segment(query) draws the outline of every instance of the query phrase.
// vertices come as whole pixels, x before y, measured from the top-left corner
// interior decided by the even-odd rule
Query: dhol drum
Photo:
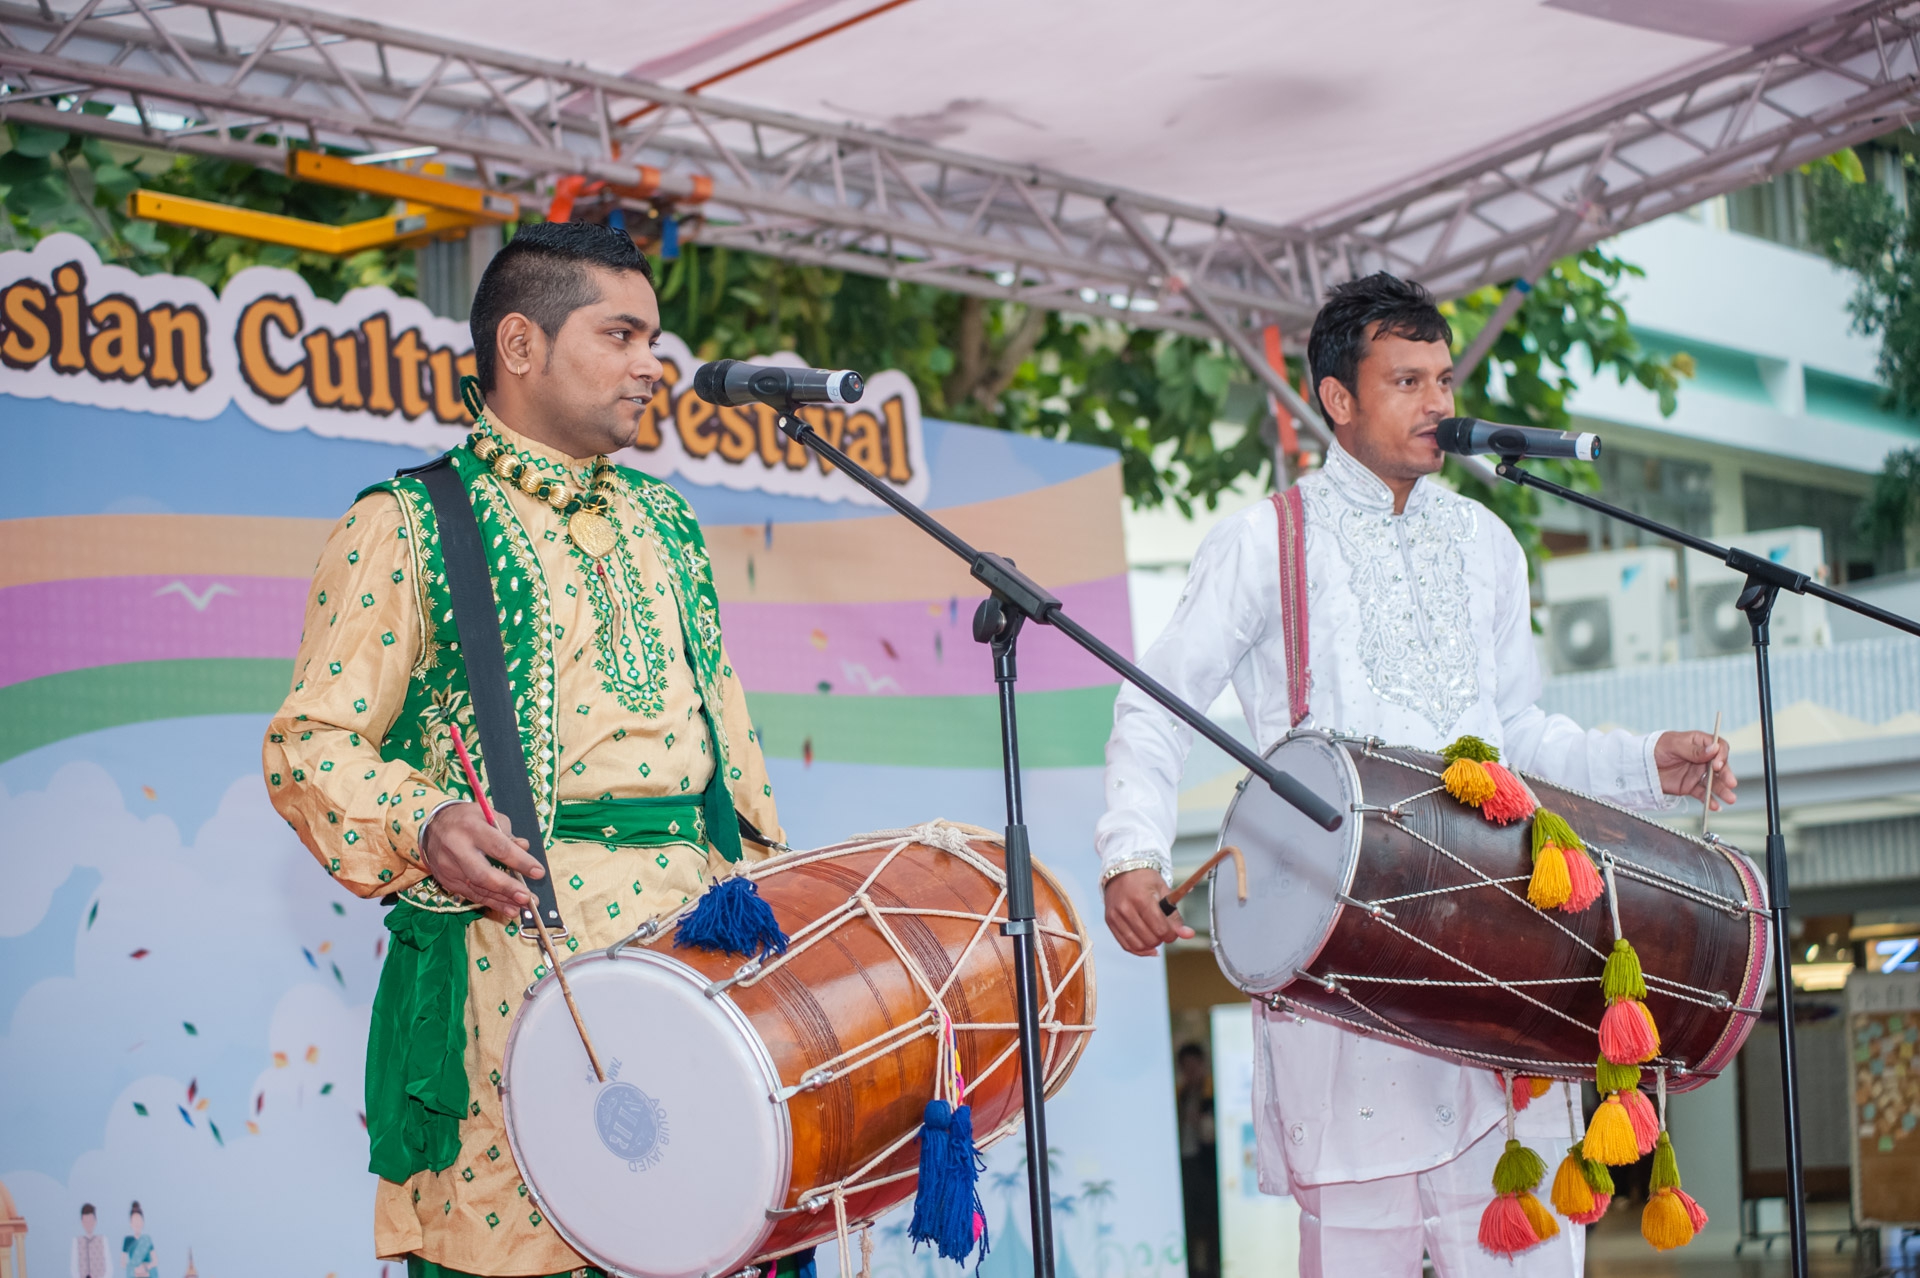
[[[1022,1116],[1012,942],[999,931],[1007,915],[1003,847],[989,832],[937,822],[768,859],[747,870],[791,941],[787,953],[756,961],[671,944],[679,915],[645,925],[619,946],[569,959],[565,972],[608,1078],[598,1082],[552,975],[535,984],[509,1033],[501,1092],[509,1143],[538,1209],[571,1247],[612,1274],[656,1278],[716,1277],[830,1238],[846,1223],[869,1220],[913,1194],[918,1172],[918,1135],[943,1040],[953,1042],[981,1147],[1007,1134]],[[1036,863],[1037,958],[1046,1094],[1064,1084],[1092,1029],[1095,990],[1086,935],[1064,890]]]
[[[1450,797],[1440,782],[1445,763],[1436,755],[1313,731],[1298,731],[1265,756],[1351,815],[1336,832],[1324,832],[1259,783],[1243,783],[1226,816],[1220,840],[1243,851],[1249,888],[1244,902],[1221,890],[1212,894],[1212,946],[1222,969],[1237,987],[1270,1003],[1500,1071],[1591,1080],[1604,1004],[1600,976],[1615,937],[1613,909],[1640,957],[1661,1047],[1650,1067],[1666,1067],[1670,1090],[1686,1090],[1709,1081],[1731,1062],[1758,1013],[1769,953],[1762,882],[1746,855],[1726,844],[1691,838],[1619,808],[1526,775],[1541,803],[1566,819],[1615,886],[1610,895],[1578,914],[1537,910],[1526,898],[1532,860],[1527,821],[1499,827]]]

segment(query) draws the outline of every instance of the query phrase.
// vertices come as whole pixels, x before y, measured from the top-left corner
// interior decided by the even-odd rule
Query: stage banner
[[[437,410],[467,351],[464,330],[380,289],[317,301],[294,274],[253,269],[216,294],[192,280],[125,273],[70,236],[51,236],[30,253],[0,254],[0,434],[10,475],[0,500],[0,1111],[0,1217],[20,1216],[28,1274],[78,1274],[104,1248],[107,1278],[402,1278],[373,1256],[362,1076],[369,1010],[382,959],[382,907],[339,889],[268,806],[258,763],[265,722],[287,691],[309,576],[328,531],[359,489],[462,438]],[[731,651],[768,753],[782,818],[797,846],[946,817],[997,829],[1004,824],[991,662],[968,628],[979,590],[962,566],[896,518],[856,501],[845,478],[765,444],[758,417],[707,415],[679,392],[693,368],[682,344],[666,342],[679,381],[656,411],[660,445],[631,461],[673,479],[705,523]],[[1115,687],[1108,672],[1043,627],[1023,636],[1020,709],[1035,852],[1066,885],[1095,941],[1099,1030],[1049,1115],[1061,1275],[1071,1278],[1167,1278],[1185,1272],[1163,970],[1122,954],[1102,926],[1092,837]],[[906,378],[883,373],[839,430],[967,537],[1013,556],[1097,633],[1125,650],[1129,632],[1118,460],[1110,452],[922,419]],[[1031,1273],[1021,1138],[994,1147],[982,1185],[993,1243],[987,1278]],[[960,1271],[908,1246],[899,1212],[876,1227],[873,1274],[905,1278]]]

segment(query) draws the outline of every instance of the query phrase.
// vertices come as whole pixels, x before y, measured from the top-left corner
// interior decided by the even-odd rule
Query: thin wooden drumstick
[[[1244,902],[1247,898],[1246,874],[1243,855],[1237,847],[1229,845],[1223,847],[1191,874],[1178,886],[1160,900],[1159,905],[1163,915],[1170,917],[1176,913],[1180,901],[1187,895],[1227,857],[1232,856],[1236,871],[1238,900]]]
[[[570,987],[551,937],[541,915],[538,899],[523,876],[514,871],[508,870],[535,898],[532,914],[539,944],[546,954],[597,1080],[604,1083],[606,1077]],[[496,816],[484,792],[457,724],[449,724],[451,737],[472,793],[490,827],[498,829]]]
[[[1706,771],[1700,832],[1704,836],[1708,831],[1708,825],[1713,794],[1713,783],[1715,772],[1714,761],[1710,758]],[[1716,758],[1723,712],[1717,710],[1713,730],[1713,739],[1716,749]]]

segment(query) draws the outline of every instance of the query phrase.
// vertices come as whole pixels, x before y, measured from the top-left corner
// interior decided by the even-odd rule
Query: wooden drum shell
[[[916,842],[894,858],[865,893],[936,990],[959,968],[944,1002],[956,1024],[994,1027],[956,1030],[960,1070],[968,1081],[973,1127],[981,1147],[1005,1134],[1022,1116],[1013,941],[999,932],[1007,911],[997,883],[949,851]],[[820,1065],[926,1016],[931,1001],[869,916],[855,913],[804,950],[727,990],[765,1044],[783,1085],[793,1088]],[[936,1079],[937,1039],[922,1033],[821,1086],[799,1091],[787,1101],[792,1133],[791,1187],[781,1216],[760,1250],[764,1260],[833,1236],[832,1206],[801,1209],[821,1188],[842,1181],[920,1125]],[[1094,1017],[1095,993],[1085,932],[1070,900],[1055,878],[1034,863],[1041,1020],[1080,1029],[1043,1032],[1042,1057],[1047,1096],[1062,1086],[1083,1049]],[[869,836],[832,847],[788,854],[752,867],[758,891],[798,947],[805,926],[843,908],[898,841]],[[882,1164],[861,1174],[860,1182],[886,1182],[846,1194],[847,1220],[869,1220],[912,1195],[917,1182],[918,1142],[910,1139]],[[670,931],[650,945],[715,981],[733,977],[741,966],[740,957],[672,946]],[[972,852],[1004,875],[1005,854],[997,839],[970,837]]]
[[[1595,1030],[1605,1009],[1599,977],[1615,936],[1607,896],[1579,914],[1537,910],[1524,897],[1532,863],[1529,821],[1499,827],[1436,788],[1443,762],[1431,754],[1341,739],[1359,781],[1359,808],[1347,821],[1364,821],[1346,892],[1305,975],[1277,987],[1284,1002],[1364,1031],[1407,1034],[1467,1062],[1529,1074],[1591,1079],[1598,1048]],[[1685,836],[1618,808],[1527,776],[1541,803],[1564,817],[1600,860],[1603,851],[1670,879],[1679,889],[1616,871],[1620,921],[1649,978],[1648,1006],[1658,1027],[1671,1090],[1686,1090],[1709,1081],[1729,1064],[1757,1014],[1768,956],[1764,891],[1752,864],[1736,850]],[[1727,996],[1722,1007],[1680,997],[1659,979]],[[1475,971],[1506,981],[1572,980],[1506,989],[1479,979]],[[1437,890],[1480,881],[1461,861],[1502,884],[1449,892]]]

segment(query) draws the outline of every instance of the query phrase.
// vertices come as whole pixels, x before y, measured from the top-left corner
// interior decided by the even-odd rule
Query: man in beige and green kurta
[[[766,769],[738,676],[726,655],[705,547],[689,507],[669,485],[595,457],[625,443],[661,373],[650,347],[660,331],[645,261],[625,236],[593,225],[549,224],[524,230],[491,264],[474,305],[476,359],[487,404],[471,441],[451,456],[472,500],[488,556],[522,742],[569,950],[608,947],[649,917],[674,911],[763,846],[737,838],[735,811],[771,840],[781,839]],[[313,579],[292,692],[269,728],[263,764],[272,801],[331,875],[358,895],[390,899],[391,946],[370,1033],[367,1111],[376,1173],[375,1240],[380,1257],[406,1257],[414,1274],[549,1275],[585,1266],[535,1209],[507,1146],[498,1091],[506,1035],[529,985],[547,972],[543,955],[514,921],[528,894],[487,862],[525,870],[532,859],[479,821],[450,741],[455,723],[470,748],[478,744],[431,504],[419,479],[404,477],[368,488],[332,532]],[[611,547],[573,521],[583,509],[613,527]]]

